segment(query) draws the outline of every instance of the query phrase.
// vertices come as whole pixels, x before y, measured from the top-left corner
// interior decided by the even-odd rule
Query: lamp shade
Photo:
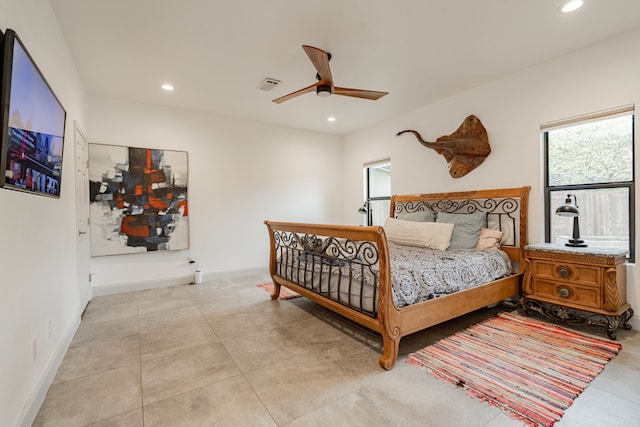
[[[576,204],[575,199],[575,195],[568,194],[564,204],[560,206],[556,209],[556,214],[560,216],[575,217],[579,216],[579,209]],[[571,198],[572,196],[574,199],[573,204]]]

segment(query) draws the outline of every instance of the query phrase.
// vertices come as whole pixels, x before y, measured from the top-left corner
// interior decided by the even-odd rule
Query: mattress
[[[458,250],[450,250],[442,251],[388,242],[389,248],[393,302],[399,308],[484,284],[512,274],[512,266],[507,254],[499,250],[476,251]],[[322,295],[363,312],[374,314],[377,310],[378,263],[371,264],[356,257],[349,259],[335,258],[325,254],[288,249],[279,255],[276,267],[277,275]]]
[[[389,241],[390,262],[392,281],[393,298],[395,305],[399,308],[412,304],[478,286],[510,275],[512,271],[511,261],[505,252],[498,250],[477,251],[473,250],[449,250],[443,251],[397,244]]]

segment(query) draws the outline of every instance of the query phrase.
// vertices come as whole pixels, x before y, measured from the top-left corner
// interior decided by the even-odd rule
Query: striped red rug
[[[586,337],[557,326],[508,313],[500,313],[495,317],[470,327],[408,356],[407,363],[424,368],[435,377],[444,379],[465,389],[467,393],[501,409],[512,417],[523,421],[529,426],[551,426],[562,417],[563,413],[602,370],[607,362],[617,355],[622,346],[618,343]]]
[[[300,297],[301,295],[281,285],[280,290],[280,294],[278,299],[285,300]],[[258,284],[255,286],[262,288],[270,294],[273,292],[273,285],[270,281],[265,283]]]

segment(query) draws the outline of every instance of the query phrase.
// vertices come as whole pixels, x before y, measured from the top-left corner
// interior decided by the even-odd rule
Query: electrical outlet
[[[34,362],[36,361],[37,357],[38,348],[37,343],[37,337],[34,337],[32,343],[32,357]]]

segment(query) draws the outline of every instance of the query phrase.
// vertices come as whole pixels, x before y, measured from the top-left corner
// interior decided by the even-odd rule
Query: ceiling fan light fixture
[[[317,95],[318,96],[323,97],[327,97],[331,95],[331,87],[327,85],[318,85],[316,89]]]

